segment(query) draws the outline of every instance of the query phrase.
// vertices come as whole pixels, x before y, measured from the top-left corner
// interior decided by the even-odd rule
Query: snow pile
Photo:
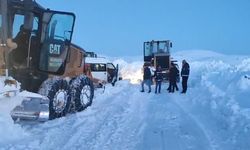
[[[6,143],[15,143],[15,141],[20,140],[24,137],[28,135],[21,127],[22,126],[18,125],[15,124],[10,116],[11,110],[13,110],[15,107],[16,106],[21,104],[22,98],[20,97],[13,97],[11,98],[0,98],[0,136],[1,134],[0,143],[0,148],[1,150],[1,146],[6,145]]]
[[[239,86],[241,90],[243,90],[247,92],[248,91],[250,91],[250,78],[249,80],[248,76],[243,76],[245,77],[242,76],[238,83],[238,87]]]
[[[246,58],[248,59],[243,59],[241,63],[237,66],[237,70],[239,71],[248,72],[250,71],[250,58]]]
[[[19,93],[20,87],[20,83],[17,82],[17,85],[5,85],[4,82],[6,78],[4,77],[0,77],[0,124],[0,136],[1,134],[0,143],[0,147],[6,143],[10,143],[20,140],[28,135],[21,127],[22,126],[18,125],[15,124],[10,116],[11,110],[13,110],[16,106],[21,104],[23,97],[27,96],[27,95],[31,96],[31,93],[23,92]],[[9,97],[4,96],[7,92]],[[12,79],[13,81],[13,78],[9,78],[7,79]]]
[[[199,60],[199,58],[192,57],[189,55],[191,70],[191,76],[189,82],[189,90],[188,97],[185,97],[183,101],[178,100],[178,104],[183,107],[186,111],[190,113],[198,120],[203,124],[208,133],[208,136],[214,140],[212,142],[215,149],[225,149],[230,150],[241,149],[248,149],[250,145],[247,141],[250,141],[250,103],[249,99],[250,95],[249,88],[250,90],[250,81],[245,76],[245,74],[249,74],[249,58],[245,59],[240,59],[239,57],[225,56],[218,57],[218,55],[214,57],[207,56],[208,59]],[[184,59],[185,57],[185,53],[182,58],[180,55],[179,58]]]
[[[5,86],[5,81],[6,79],[11,80],[15,82],[15,80],[11,77],[5,78],[7,77],[1,77],[0,75],[0,97],[1,99],[4,95],[8,94],[7,95],[11,96],[15,94],[20,90],[20,83],[16,82],[15,84],[6,84]]]
[[[182,51],[174,52],[173,55],[172,55],[174,59],[181,60],[186,59],[190,61],[204,61],[204,60],[206,61],[218,59],[225,57],[226,57],[225,55],[211,51],[203,50],[184,50],[186,51]],[[181,62],[180,60],[179,62]]]
[[[13,120],[8,116],[3,115],[6,114],[10,114],[5,112],[3,112],[1,109],[0,113],[0,122],[1,126],[0,131],[1,138],[0,139],[0,150],[2,146],[7,144],[8,143],[14,143],[19,140],[21,140],[25,137],[28,136],[28,133],[24,131],[20,125],[18,125],[14,124]],[[1,103],[3,102],[1,101],[0,101]]]
[[[138,61],[130,63],[123,60],[124,59],[119,59],[112,62],[115,64],[119,64],[119,67],[120,71],[119,71],[122,77],[122,78],[126,80],[126,79],[131,80],[129,81],[133,84],[137,84],[140,83],[143,77],[142,72],[143,62],[138,62]]]

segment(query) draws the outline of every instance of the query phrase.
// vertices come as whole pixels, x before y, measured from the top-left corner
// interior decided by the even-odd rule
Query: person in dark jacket
[[[186,93],[187,89],[187,83],[189,76],[190,71],[190,67],[188,63],[187,64],[186,60],[183,60],[182,63],[181,78],[182,76],[182,89],[183,89],[181,93]]]
[[[179,69],[177,68],[179,68],[177,64],[172,64],[176,67],[177,71],[176,82],[175,81],[176,84],[174,84],[174,88],[175,88],[177,92],[179,89],[177,85],[177,81],[178,83],[180,80]],[[170,91],[170,85],[172,84],[169,84],[169,88],[168,86],[167,90]]]
[[[20,28],[20,30],[17,34],[13,40],[17,45],[17,48],[13,50],[11,54],[15,63],[21,65],[19,64],[24,64],[26,61],[26,59],[28,55],[28,51],[29,39],[31,32],[27,29],[24,28],[24,25],[21,25]]]
[[[151,91],[151,72],[148,64],[144,64],[143,69],[143,80],[141,84],[141,88],[142,88],[141,92],[144,92],[144,84],[147,84],[149,89],[148,93],[152,92]]]
[[[154,73],[155,81],[156,85],[155,87],[155,91],[156,95],[158,90],[158,93],[161,93],[161,85],[163,78],[162,70],[160,65],[158,65]]]
[[[171,62],[169,73],[169,90],[168,88],[169,92],[169,93],[174,92],[174,89],[177,88],[178,90],[177,83],[177,78],[179,71],[176,66],[172,63]]]
[[[176,77],[176,81],[174,85],[174,87],[176,90],[177,92],[179,89],[177,85],[177,82],[179,82],[179,78],[180,74],[178,65],[176,64],[174,64],[174,66],[177,72]]]

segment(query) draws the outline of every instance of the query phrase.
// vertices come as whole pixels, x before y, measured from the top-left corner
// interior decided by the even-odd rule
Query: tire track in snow
[[[175,97],[174,99],[172,96],[171,100],[172,98],[172,103],[174,104],[181,109],[183,113],[187,115],[187,117],[191,119],[198,127],[203,133],[206,139],[206,141],[208,141],[210,149],[209,147],[209,149],[213,150],[217,149],[217,146],[213,140],[210,136],[210,135],[206,129],[206,128],[201,121],[200,121],[186,109],[181,105],[179,101],[178,101],[180,97]],[[182,97],[184,96],[186,95],[184,95],[180,98],[186,98],[187,100],[187,97]]]
[[[144,137],[138,149],[147,149],[152,150],[156,149],[163,150],[167,148],[175,150],[190,149],[198,150],[202,149],[204,150],[208,149],[209,150],[213,149],[209,138],[205,131],[196,120],[186,113],[186,111],[180,107],[177,103],[174,102],[176,94],[172,94],[170,95],[166,93],[159,94],[161,95],[156,95],[152,98],[149,106],[151,110],[148,115],[147,120],[148,124],[145,130]]]
[[[79,113],[74,116],[74,120],[75,122],[73,124],[72,122],[72,118],[70,118],[69,122],[71,122],[72,124],[72,129],[67,133],[68,137],[63,144],[62,144],[60,149],[80,149],[84,148],[85,149],[89,149],[88,142],[95,138],[96,134],[95,132],[97,132],[105,123],[109,122],[109,116],[112,116],[112,112],[107,109],[108,108],[116,103],[112,98],[112,96],[120,93],[123,89],[127,87],[128,86],[124,86],[122,87],[111,91],[107,91],[106,90],[104,94],[97,93],[94,102],[90,108],[89,106],[89,110]],[[113,87],[108,87],[111,88]]]
[[[140,134],[143,127],[143,116],[144,110],[143,101],[149,97],[143,95],[139,101],[138,98],[138,94],[142,94],[133,92],[139,88],[137,87],[128,87],[123,89],[130,90],[125,93],[121,93],[121,94],[112,98],[112,103],[105,109],[107,110],[102,112],[99,117],[104,119],[99,119],[92,122],[97,124],[94,129],[90,130],[92,134],[81,134],[82,136],[77,140],[72,140],[72,144],[68,143],[64,148],[72,148],[72,145],[75,141],[79,141],[77,145],[75,143],[72,149],[77,149],[84,145],[86,149],[134,149],[136,142],[135,142]],[[128,94],[132,92],[134,94]]]
[[[149,99],[150,97],[134,90],[139,91],[139,87],[128,84],[122,84],[122,86],[117,89],[113,89],[95,97],[93,105],[83,112],[72,115],[51,121],[30,130],[32,131],[34,139],[25,139],[22,144],[20,141],[20,146],[14,146],[13,149],[32,149],[40,147],[39,149],[103,149],[134,149],[136,142],[142,131],[144,126],[143,123],[143,113],[145,113],[144,99]],[[136,99],[140,96],[140,100]],[[137,117],[133,115],[138,114]],[[28,141],[33,140],[34,142]]]

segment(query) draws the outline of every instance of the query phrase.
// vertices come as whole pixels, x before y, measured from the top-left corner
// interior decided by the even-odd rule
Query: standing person
[[[171,62],[169,73],[169,90],[168,88],[169,92],[170,93],[175,91],[173,90],[177,87],[178,89],[177,85],[176,81],[177,83],[177,76],[179,71],[178,70],[174,64],[172,63]]]
[[[161,93],[161,84],[163,79],[162,70],[160,65],[158,65],[156,69],[154,74],[156,86],[155,87],[155,91],[156,95],[158,90],[158,93]]]
[[[186,93],[187,89],[187,83],[190,71],[190,67],[188,63],[187,64],[186,60],[183,60],[182,63],[181,78],[182,76],[182,87],[183,89],[181,93]]]
[[[179,89],[177,85],[177,82],[181,81],[179,80],[180,76],[179,72],[180,74],[179,69],[179,68],[177,64],[174,65],[174,66],[177,72],[176,77],[176,81],[174,86],[176,89],[176,91],[179,91]]]
[[[144,84],[147,84],[149,89],[148,93],[152,92],[151,91],[151,72],[148,64],[145,63],[143,67],[143,80],[141,84],[141,88],[142,88],[141,92],[144,92]]]

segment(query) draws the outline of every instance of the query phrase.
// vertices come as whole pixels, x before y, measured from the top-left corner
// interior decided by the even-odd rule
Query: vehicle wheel
[[[67,82],[67,81],[60,79],[48,79],[50,80],[45,82],[45,86],[46,88],[41,90],[43,93],[40,94],[47,96],[50,102],[49,103],[49,118],[50,120],[61,117],[66,115],[69,109],[71,94],[69,85]]]
[[[93,82],[86,76],[82,75],[78,77],[72,82],[72,91],[73,99],[75,103],[75,111],[80,111],[84,110],[84,109],[92,104],[92,102],[94,95],[94,89]]]

